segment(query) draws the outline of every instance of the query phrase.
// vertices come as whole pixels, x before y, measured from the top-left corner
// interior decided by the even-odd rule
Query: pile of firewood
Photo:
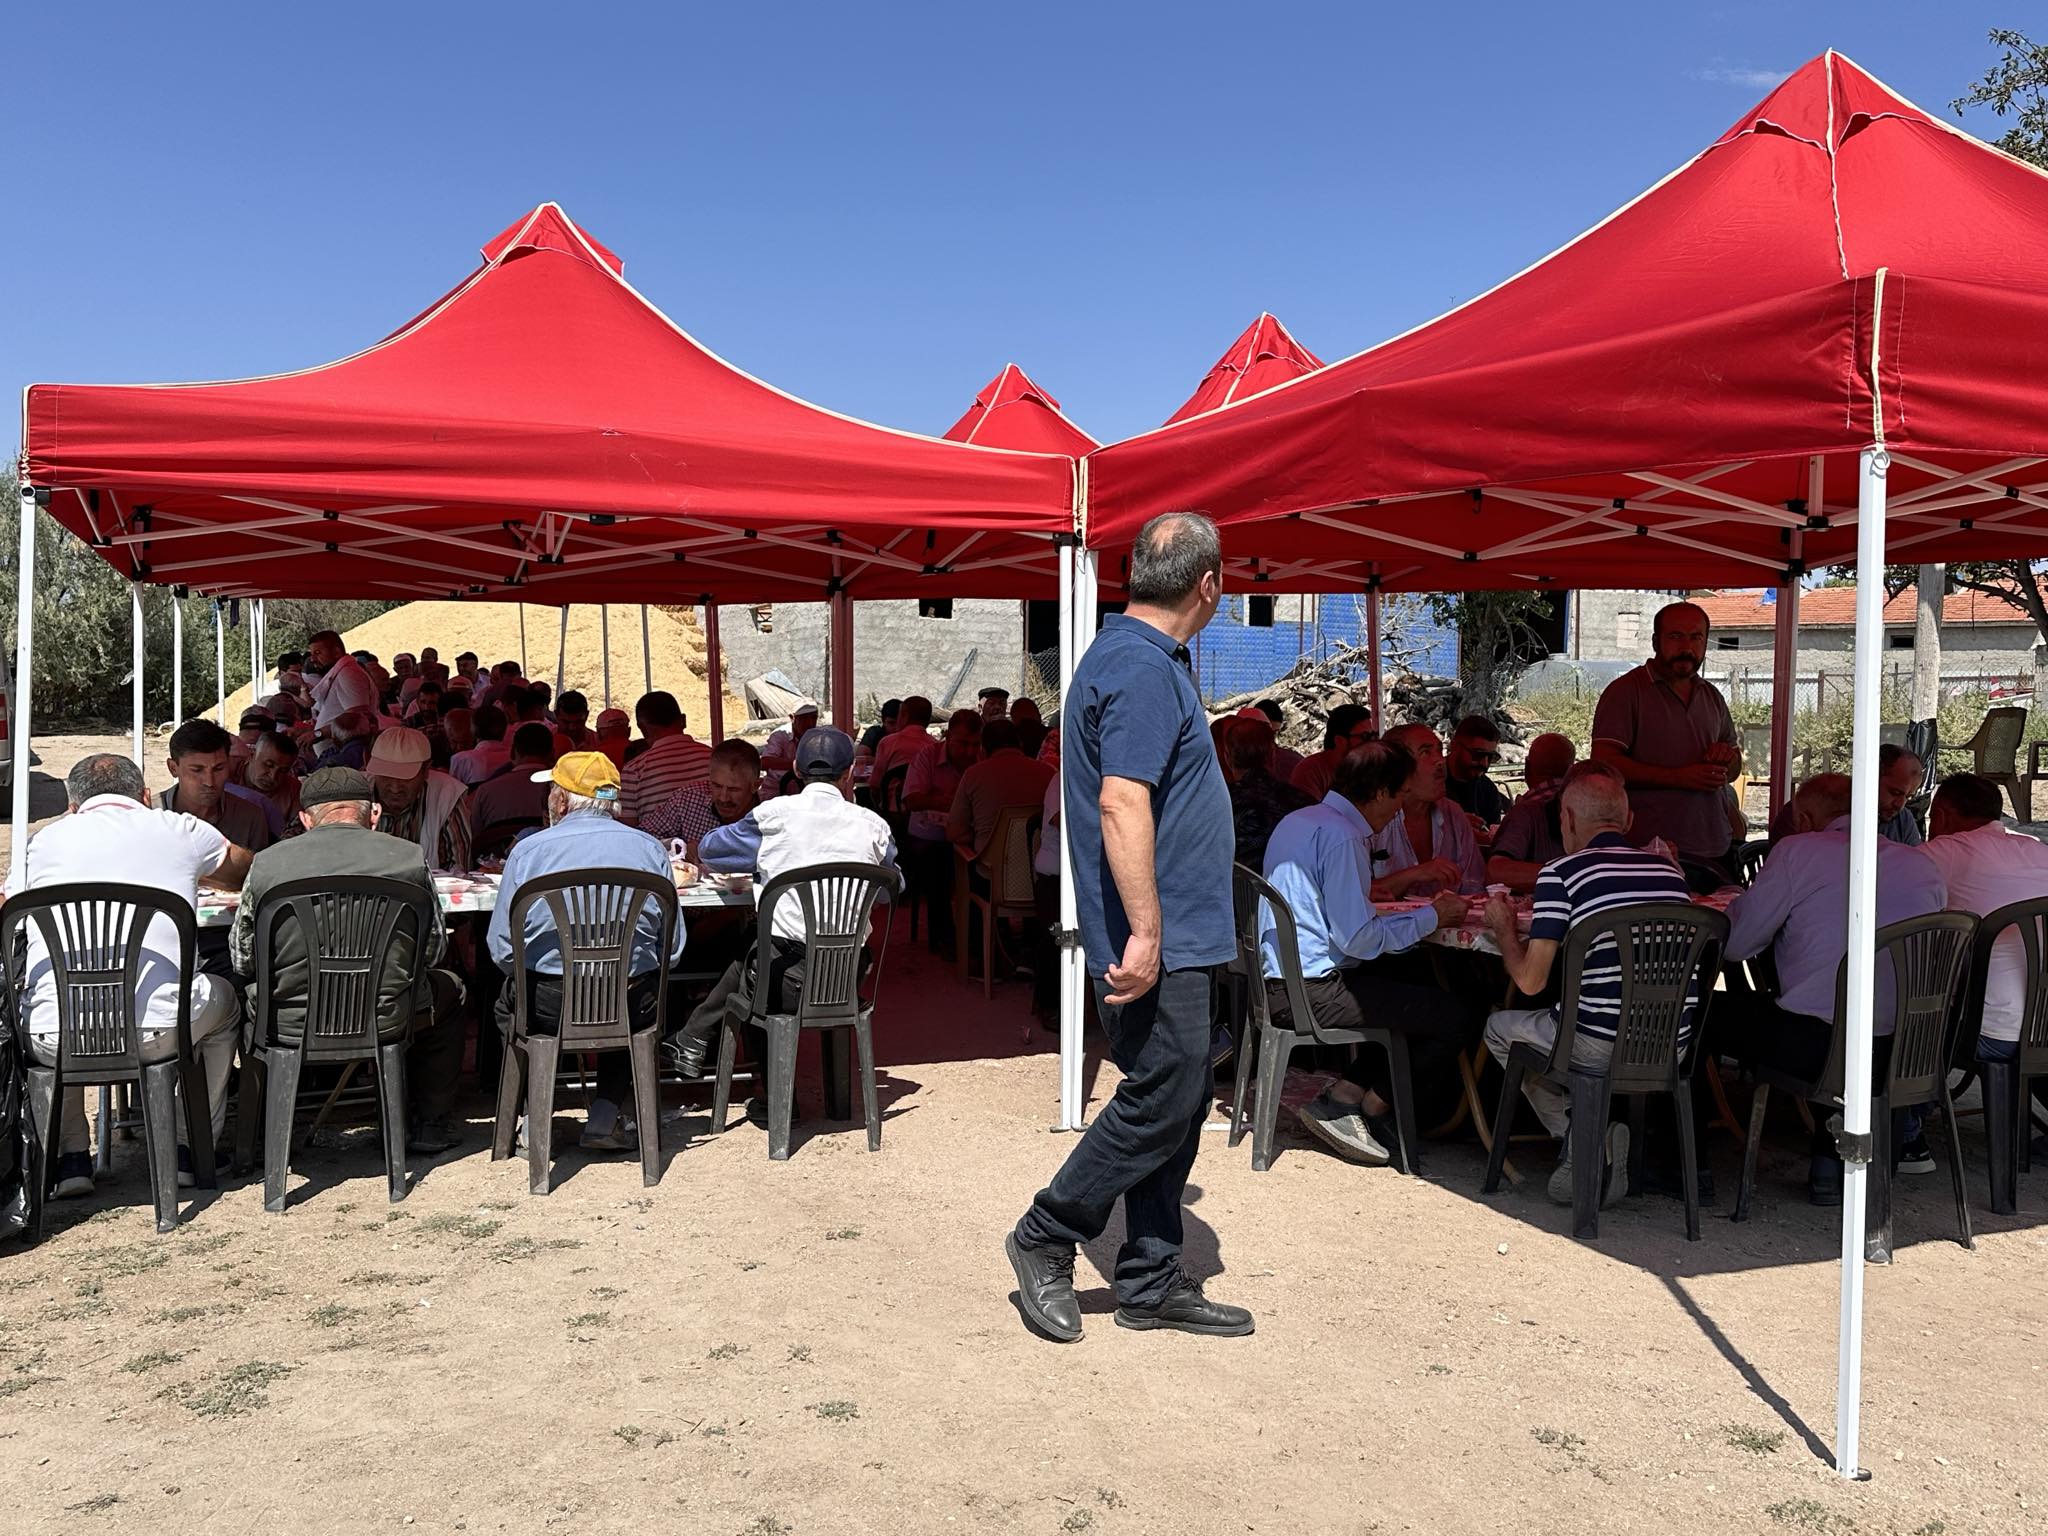
[[[1364,648],[1338,645],[1327,660],[1305,659],[1269,686],[1216,701],[1210,714],[1225,715],[1269,698],[1280,702],[1284,720],[1277,734],[1281,745],[1304,755],[1321,749],[1327,717],[1337,708],[1348,703],[1370,708],[1370,690],[1363,674],[1368,660]],[[1381,726],[1417,719],[1446,733],[1459,717],[1463,691],[1457,679],[1427,676],[1405,671],[1383,675],[1388,717]]]

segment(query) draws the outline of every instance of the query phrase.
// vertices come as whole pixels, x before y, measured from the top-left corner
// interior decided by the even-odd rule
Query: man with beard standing
[[[1711,626],[1707,614],[1698,605],[1681,601],[1660,609],[1653,625],[1653,654],[1644,665],[1611,682],[1598,701],[1592,727],[1591,760],[1614,767],[1628,785],[1633,821],[1630,838],[1639,847],[1660,836],[1687,860],[1733,875],[1728,859],[1732,837],[1723,790],[1741,770],[1741,751],[1729,709],[1719,690],[1699,675]]]
[[[1117,1325],[1237,1337],[1254,1331],[1249,1311],[1208,1300],[1181,1266],[1182,1203],[1207,1108],[1214,969],[1234,953],[1232,885],[1233,835],[1229,799],[1189,664],[1188,642],[1215,614],[1221,595],[1221,551],[1215,524],[1185,511],[1155,518],[1140,530],[1132,551],[1127,612],[1109,617],[1077,669],[1063,705],[1064,818],[1074,855],[1074,881],[1087,967],[1121,1083],[1005,1242],[1025,1316],[1036,1330],[1063,1343],[1079,1339],[1083,1330],[1072,1281],[1077,1246],[1102,1234],[1120,1197],[1124,1201],[1126,1237],[1116,1262]]]

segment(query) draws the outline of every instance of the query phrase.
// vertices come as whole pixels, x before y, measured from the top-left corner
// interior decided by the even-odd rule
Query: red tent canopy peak
[[[481,248],[481,254],[487,263],[516,258],[522,252],[544,250],[560,251],[583,260],[601,263],[617,275],[623,276],[623,262],[615,253],[597,241],[573,221],[557,203],[545,202],[536,207]]]

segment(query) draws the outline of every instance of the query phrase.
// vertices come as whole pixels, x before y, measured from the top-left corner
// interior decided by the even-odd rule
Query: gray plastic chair
[[[1561,954],[1562,978],[1556,1039],[1548,1050],[1523,1042],[1510,1049],[1483,1189],[1489,1195],[1499,1189],[1517,1097],[1525,1077],[1533,1072],[1571,1091],[1574,1237],[1596,1239],[1604,1163],[1603,1141],[1613,1095],[1670,1095],[1676,1112],[1688,1240],[1700,1238],[1695,1132],[1690,1079],[1730,926],[1726,915],[1690,903],[1658,902],[1620,907],[1570,927]],[[1614,1052],[1605,1071],[1572,1065],[1583,973],[1590,950],[1608,938],[1616,944],[1622,991]],[[1631,1170],[1615,1170],[1613,1177],[1628,1177]]]
[[[761,1030],[766,1040],[765,1086],[770,1158],[783,1161],[789,1157],[798,1041],[803,1030],[826,1030],[825,1073],[829,1100],[841,1078],[831,1059],[850,1031],[858,1049],[858,1071],[869,1151],[880,1150],[881,1128],[874,1067],[871,1019],[890,925],[880,925],[871,968],[864,961],[875,904],[902,892],[904,878],[892,867],[840,861],[779,874],[759,890],[757,940],[751,961],[752,984],[727,1000],[712,1109],[713,1131],[725,1129],[739,1029],[748,1024]],[[799,905],[805,933],[801,995],[794,1013],[780,1010],[772,918],[784,901]],[[850,1108],[850,1082],[841,1103]]]
[[[679,917],[674,882],[639,870],[607,869],[568,872],[527,881],[518,888],[510,918],[512,941],[513,1035],[501,1064],[492,1161],[512,1155],[524,1078],[530,1193],[549,1193],[553,1112],[559,1060],[562,1054],[623,1049],[630,1054],[643,1186],[658,1184],[660,1166],[656,1044],[663,1032],[667,989],[664,975],[654,989],[653,1021],[645,1028],[635,1028],[630,1001],[633,955],[638,925],[651,902],[657,915],[659,952],[666,967]],[[528,962],[524,937],[529,911],[538,902],[550,910],[562,960],[560,1015],[555,1033],[531,1032],[528,1022]]]
[[[254,1020],[244,1052],[237,1134],[237,1164],[246,1168],[252,1152],[257,1068],[264,1072],[265,1210],[284,1212],[297,1093],[305,1064],[369,1062],[375,1065],[389,1201],[401,1201],[408,1191],[405,1059],[414,1023],[412,997],[427,934],[431,929],[430,895],[405,881],[373,876],[322,876],[287,882],[263,894],[254,934]],[[305,1018],[294,1039],[285,1039],[278,1027],[276,944],[285,921],[297,924],[306,955]]]
[[[1994,945],[2009,932],[2016,933],[2022,945],[2026,965],[2017,1059],[2009,1062],[1974,1061],[1982,1077],[1989,1168],[1990,1208],[1995,1214],[2015,1213],[2019,1172],[2031,1170],[2031,1121],[2026,1109],[2033,1081],[2048,1077],[2048,895],[1996,909],[1980,920],[1974,950],[1969,998],[1970,1022],[1967,1041],[1959,1042],[1956,1058],[1975,1057],[1976,1034],[1981,1024],[1984,991]]]
[[[148,929],[159,916],[176,930],[179,978],[193,976],[197,920],[192,906],[160,889],[104,881],[37,887],[8,899],[0,911],[0,946],[29,1086],[29,1110],[36,1133],[36,1160],[29,1171],[37,1193],[29,1238],[41,1240],[44,1208],[54,1184],[59,1115],[65,1087],[130,1084],[136,1087],[159,1234],[178,1226],[176,1088],[184,1090],[184,1136],[191,1150],[197,1187],[216,1188],[211,1111],[205,1081],[192,1050],[189,987],[178,981],[173,1053],[166,1058],[146,1057],[135,997]],[[33,1059],[28,1025],[25,927],[35,923],[53,966],[59,1026],[56,1065],[46,1066]]]
[[[1871,1262],[1890,1262],[1892,1254],[1891,1172],[1905,1110],[1918,1104],[1939,1103],[1948,1132],[1951,1167],[1961,1245],[1974,1248],[1964,1190],[1960,1139],[1947,1072],[1950,1019],[1965,988],[1979,922],[1973,914],[1944,911],[1884,926],[1876,934],[1877,965],[1892,964],[1894,980],[1894,1025],[1889,1064],[1883,1081],[1873,1083],[1869,1164],[1872,1178],[1865,1255]],[[1804,1100],[1842,1106],[1845,1070],[1848,957],[1838,970],[1834,1027],[1828,1055],[1819,1076],[1809,1080],[1762,1063],[1752,1065],[1757,1084],[1747,1131],[1743,1171],[1732,1220],[1746,1220],[1769,1095],[1774,1087]]]
[[[1295,1050],[1315,1044],[1355,1047],[1368,1044],[1384,1049],[1389,1056],[1398,1167],[1407,1174],[1420,1174],[1420,1127],[1414,1108],[1408,1039],[1404,1031],[1372,1027],[1350,1029],[1326,1027],[1316,1020],[1300,969],[1296,920],[1286,900],[1262,876],[1237,863],[1232,877],[1239,951],[1233,969],[1242,978],[1247,1015],[1237,1046],[1228,1146],[1237,1146],[1244,1134],[1244,1088],[1249,1069],[1248,1056],[1256,1052],[1257,1076],[1253,1114],[1253,1170],[1268,1171],[1274,1153],[1281,1094],[1288,1064]],[[1262,905],[1272,914],[1291,1024],[1273,1022],[1261,955]]]

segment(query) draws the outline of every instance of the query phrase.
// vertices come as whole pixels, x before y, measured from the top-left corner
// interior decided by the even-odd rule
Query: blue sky
[[[1105,440],[1157,425],[1257,310],[1271,309],[1325,359],[1356,352],[1489,287],[1620,205],[1721,132],[1781,75],[1831,45],[1928,109],[1943,111],[1991,61],[1987,27],[2026,24],[2023,4],[1417,5],[1206,4],[771,6],[359,3],[342,6],[34,5],[9,16],[8,235],[0,242],[1,384],[226,378],[308,365],[350,352],[404,321],[472,267],[476,247],[537,201],[554,199],[623,257],[634,284],[709,347],[787,390],[890,425],[940,432],[1005,361],[1016,360]]]

